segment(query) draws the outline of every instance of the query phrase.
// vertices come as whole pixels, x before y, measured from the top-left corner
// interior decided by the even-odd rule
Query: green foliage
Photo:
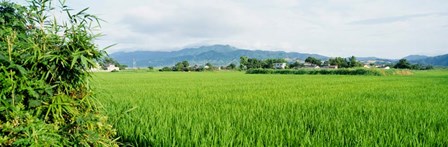
[[[162,72],[163,71],[173,71],[173,69],[169,67],[164,67],[158,70]]]
[[[302,68],[306,66],[304,64],[297,61],[295,62],[294,62],[291,64],[289,64],[289,68],[293,69],[296,68]]]
[[[255,58],[249,58],[245,56],[241,56],[243,57],[240,57],[240,69],[244,70],[249,69],[267,68],[274,68],[273,65],[275,63],[286,63],[286,60],[284,59],[267,59],[263,60]]]
[[[286,63],[288,62],[284,59],[267,59],[263,61],[265,62],[264,63],[263,68],[272,68],[270,69],[274,68],[274,63]]]
[[[241,56],[240,59],[240,69],[244,70],[247,69],[247,64],[249,63],[248,58],[247,56]]]
[[[405,69],[422,70],[429,70],[434,69],[434,67],[430,65],[425,65],[427,66],[420,64],[413,64],[409,63],[406,59],[400,59],[398,63],[397,63],[392,67],[399,69]]]
[[[410,69],[411,68],[411,64],[405,59],[400,59],[398,63],[394,65],[394,68],[403,69]]]
[[[123,73],[119,74],[97,73],[95,85],[102,91],[99,98],[103,103],[106,113],[110,115],[113,123],[118,129],[121,141],[137,146],[448,146],[448,84],[448,70],[417,71],[411,76],[371,76],[319,75],[256,75],[239,72],[163,73]]]
[[[183,67],[188,68],[190,65],[188,61],[182,61]]]
[[[173,71],[190,71],[189,64],[189,62],[187,61],[184,61],[176,63],[174,67],[173,66]]]
[[[361,67],[362,65],[362,63],[358,62],[355,56],[351,56],[350,58],[343,58],[341,57],[331,58],[328,60],[328,64],[332,65],[336,65],[340,68],[348,68]]]
[[[295,74],[299,75],[308,74],[313,75],[317,74],[326,75],[372,75],[376,76],[391,75],[389,74],[385,70],[375,69],[325,69],[286,69],[282,70],[266,69],[251,69],[246,71],[247,74]]]
[[[75,14],[65,4],[61,2],[61,10],[68,15],[68,22],[60,23],[48,15],[53,8],[50,0],[30,0],[28,8],[8,2],[0,2],[0,24],[0,72],[0,126],[0,146],[116,146],[116,142],[112,139],[116,135],[111,125],[107,124],[107,118],[99,113],[89,83],[90,74],[88,70],[96,65],[95,61],[101,58],[105,53],[99,50],[92,42],[98,35],[92,34],[91,24],[99,19],[94,16],[86,13],[87,8]]]
[[[434,67],[430,65],[415,64],[413,64],[412,66],[411,64],[411,69],[416,70],[429,70],[434,69]]]
[[[329,60],[329,64],[331,65],[335,65],[341,68],[349,67],[348,66],[346,59],[345,59],[341,57],[337,57],[335,58],[330,58]]]
[[[225,68],[231,70],[237,69],[236,68],[236,64],[232,63],[230,64]]]
[[[360,67],[363,65],[361,63],[357,61],[355,56],[351,56],[349,59],[348,63],[348,67],[352,68],[356,67]]]
[[[320,66],[322,63],[322,61],[316,58],[312,57],[307,57],[309,58],[306,58],[305,62]]]

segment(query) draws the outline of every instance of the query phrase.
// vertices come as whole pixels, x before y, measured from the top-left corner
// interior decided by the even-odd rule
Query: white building
[[[286,63],[275,63],[273,64],[275,69],[285,69],[286,67]]]
[[[336,65],[331,65],[329,66],[325,66],[321,68],[332,69],[338,69],[338,66]]]
[[[112,64],[111,64],[107,67],[107,71],[112,72],[110,71],[117,70],[118,72],[119,68]]]

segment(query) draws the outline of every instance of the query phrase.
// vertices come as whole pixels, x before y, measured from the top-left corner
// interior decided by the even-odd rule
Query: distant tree
[[[247,66],[246,64],[247,69],[260,68],[262,68],[265,63],[261,60],[259,60],[255,58],[249,58],[248,61]]]
[[[120,70],[124,70],[129,66],[126,65],[120,64],[118,65],[119,69]]]
[[[188,61],[182,61],[183,66],[186,68],[188,68],[190,65]]]
[[[416,64],[412,64],[414,65],[411,65],[411,69],[416,70],[428,70],[433,69],[433,66],[429,65]]]
[[[215,67],[210,63],[206,63],[205,66],[209,68],[204,69],[207,70],[212,71],[217,69],[219,67]]]
[[[327,60],[328,61],[324,61],[322,65],[327,66],[331,65],[329,64],[331,63]]]
[[[182,71],[184,67],[183,63],[181,62],[177,62],[173,68],[173,71]]]
[[[305,62],[317,65],[321,65],[322,63],[322,61],[316,58],[312,57],[307,57],[309,58],[306,58]]]
[[[210,63],[206,63],[205,65],[211,68],[212,67],[214,66]]]
[[[287,63],[287,62],[286,60],[281,58],[276,58],[278,59],[267,59],[263,61],[264,65],[263,64],[263,68],[274,68],[274,63]]]
[[[401,69],[411,69],[411,64],[405,59],[400,59],[398,63],[394,65],[394,68]]]
[[[205,66],[208,66],[209,69],[212,69],[213,68],[213,64],[209,63],[205,63]]]
[[[304,64],[300,63],[297,61],[291,64],[289,64],[289,68],[301,68],[305,66]]]
[[[227,68],[228,69],[232,70],[236,68],[236,65],[233,63],[232,63],[228,65]]]
[[[423,70],[430,70],[435,68],[431,65],[427,65]]]
[[[169,67],[164,67],[160,69],[158,70],[160,71],[172,71],[173,69]]]
[[[337,58],[330,58],[329,60],[329,64],[332,65],[336,65],[341,68],[348,68],[349,66],[349,65],[345,58],[339,57],[335,57]]]
[[[173,70],[174,71],[190,71],[192,68],[189,67],[189,62],[187,61],[181,61],[183,62],[178,62],[174,65]]]
[[[150,66],[148,66],[148,70],[152,71],[153,69],[154,71],[154,67]]]
[[[348,67],[354,68],[352,67],[360,67],[363,65],[361,63],[357,61],[355,56],[352,56],[349,58]]]
[[[240,59],[240,69],[247,69],[248,59],[248,57],[246,56],[241,56]]]

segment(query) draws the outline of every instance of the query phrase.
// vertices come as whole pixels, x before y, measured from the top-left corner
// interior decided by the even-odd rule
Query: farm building
[[[306,68],[311,68],[318,69],[321,68],[317,65],[309,63],[305,63],[304,66]]]
[[[325,66],[321,68],[332,69],[338,69],[338,66],[336,65],[328,65],[330,66]]]
[[[118,71],[119,69],[119,68],[112,64],[107,67],[107,71],[111,72],[111,71],[115,70]]]
[[[275,69],[285,69],[286,67],[286,63],[274,63],[273,65]]]

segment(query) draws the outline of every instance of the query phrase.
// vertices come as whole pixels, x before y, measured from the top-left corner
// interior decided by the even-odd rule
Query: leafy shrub
[[[164,67],[158,70],[161,72],[164,71],[173,71],[173,69],[169,67]]]
[[[85,13],[87,8],[75,14],[61,1],[61,8],[68,16],[68,22],[61,23],[47,15],[54,12],[50,0],[30,0],[28,8],[9,2],[0,2],[0,90],[0,146],[118,146],[113,138],[116,134],[111,125],[107,124],[107,118],[100,114],[91,88],[89,86],[90,69],[96,66],[96,61],[104,56],[105,52],[96,48],[92,41],[99,36],[91,33],[91,23],[98,20],[95,16]]]
[[[376,76],[389,75],[409,75],[410,71],[406,70],[407,72],[402,71],[404,70],[386,70],[387,72],[384,70],[376,69],[365,69],[359,68],[357,69],[296,69],[298,70],[290,69],[279,70],[269,69],[250,69],[245,72],[248,74],[292,74],[301,75],[305,74],[316,75],[318,74],[323,75],[372,75]]]

